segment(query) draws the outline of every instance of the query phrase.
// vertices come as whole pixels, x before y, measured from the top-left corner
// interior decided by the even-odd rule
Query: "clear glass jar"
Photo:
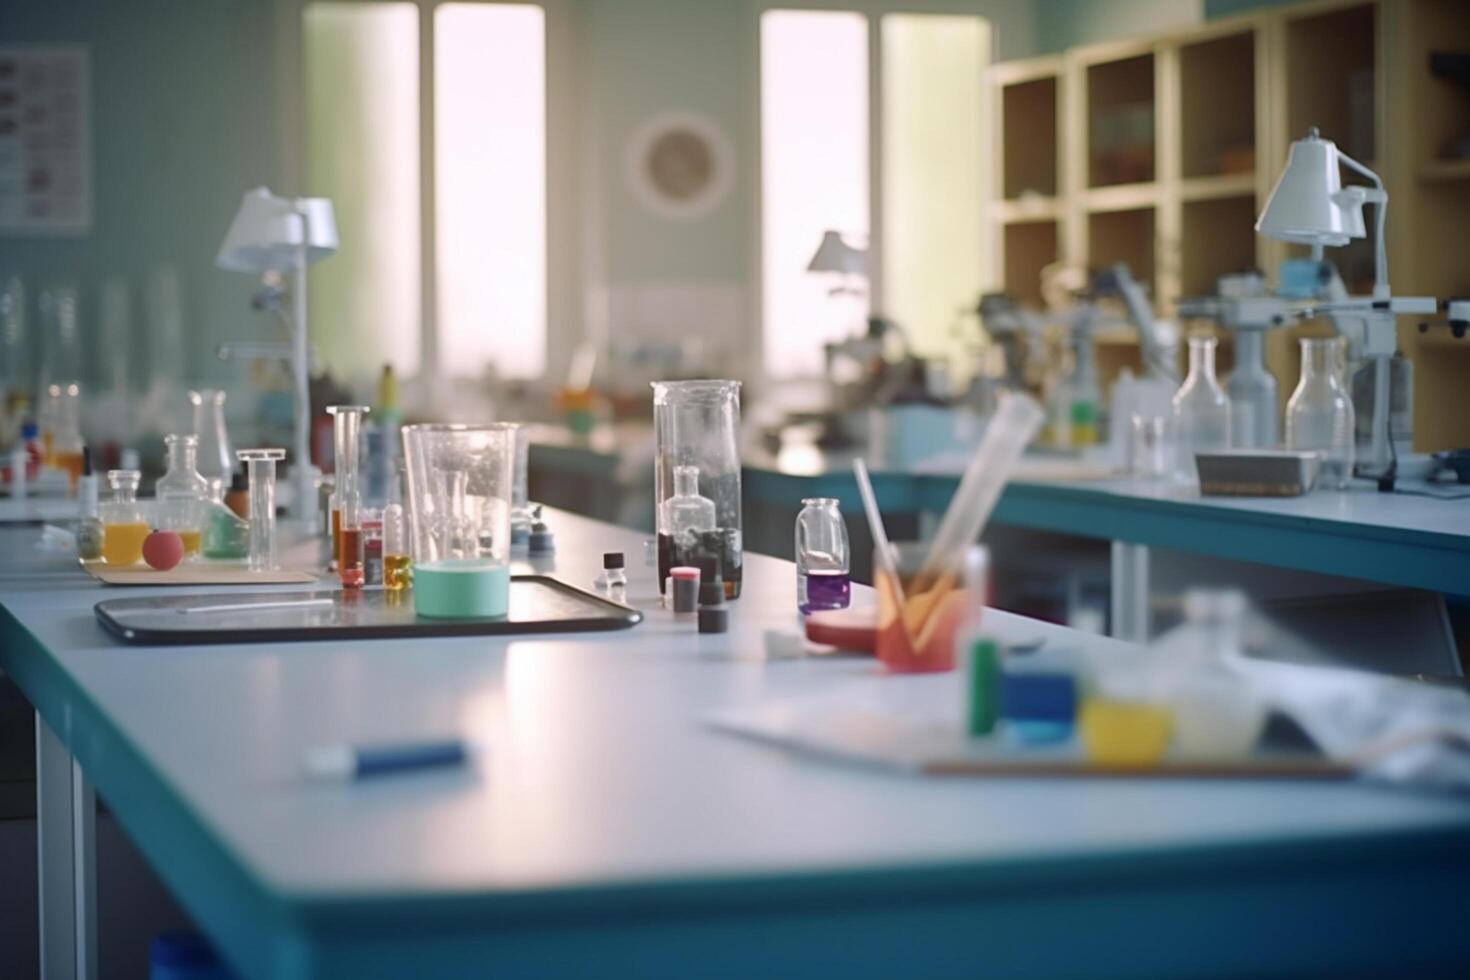
[[[143,543],[151,529],[145,513],[136,499],[142,475],[136,470],[110,470],[108,474],[108,481],[113,493],[112,498],[99,506],[100,518],[103,524],[102,558],[107,565],[124,567],[134,565],[141,561]]]
[[[167,471],[155,484],[158,529],[178,532],[184,547],[186,561],[198,555],[202,545],[202,531],[208,504],[214,499],[211,484],[199,472],[197,466],[198,438],[191,434],[172,434],[165,437],[167,452]]]
[[[846,608],[850,602],[850,549],[848,532],[835,498],[809,498],[802,500],[803,508],[796,519],[795,532],[795,550],[797,574],[797,599],[799,611],[804,615],[814,611]]]
[[[743,576],[743,544],[742,540],[739,382],[723,379],[673,382],[653,382],[656,447],[655,497],[658,538],[658,580],[662,592],[672,566],[699,566],[701,558],[717,559],[727,599],[739,598]],[[692,520],[696,509],[707,515],[704,504],[714,505],[714,527],[707,527],[702,516],[697,523],[671,524],[677,514],[680,520]]]
[[[1189,342],[1190,372],[1171,401],[1177,428],[1178,444],[1177,463],[1181,477],[1196,478],[1194,457],[1196,453],[1227,449],[1231,444],[1231,413],[1230,400],[1218,381],[1215,371],[1216,339],[1212,337],[1190,337]]]
[[[1300,380],[1288,403],[1286,411],[1286,444],[1289,449],[1322,451],[1324,456],[1319,479],[1321,485],[1334,489],[1346,489],[1352,474],[1355,457],[1355,417],[1352,401],[1341,381],[1341,341],[1337,338],[1302,338],[1301,343],[1301,369]]]
[[[236,461],[232,451],[224,418],[225,391],[213,389],[201,389],[188,392],[193,411],[193,431],[198,440],[198,470],[210,482],[215,500],[222,500],[224,491],[230,484]]]

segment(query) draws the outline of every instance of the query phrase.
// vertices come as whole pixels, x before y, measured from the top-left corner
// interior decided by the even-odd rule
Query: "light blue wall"
[[[27,278],[33,306],[38,283],[73,278],[82,289],[81,326],[84,339],[95,330],[97,284],[105,277],[122,273],[133,287],[133,330],[139,341],[134,378],[147,374],[147,350],[142,297],[149,271],[162,262],[177,266],[183,285],[188,364],[195,379],[238,377],[242,368],[218,363],[211,354],[218,339],[260,335],[263,325],[248,309],[249,278],[214,269],[213,257],[244,189],[276,178],[278,154],[273,101],[274,5],[266,0],[3,0],[0,4],[0,44],[50,43],[87,45],[91,51],[93,230],[83,237],[54,238],[0,236],[0,276],[18,272]]]

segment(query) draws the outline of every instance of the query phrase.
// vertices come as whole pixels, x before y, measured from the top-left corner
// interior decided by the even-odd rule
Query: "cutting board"
[[[107,585],[152,586],[244,585],[253,584],[296,584],[313,583],[319,580],[315,574],[302,570],[280,569],[270,572],[251,572],[243,562],[216,562],[207,560],[181,564],[167,571],[159,571],[142,564],[126,567],[111,567],[99,560],[84,561],[79,564],[92,577]]]

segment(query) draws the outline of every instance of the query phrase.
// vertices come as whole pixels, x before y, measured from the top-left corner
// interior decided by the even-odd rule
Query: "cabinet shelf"
[[[1159,198],[1159,186],[1153,182],[1126,184],[1086,190],[1084,197],[1084,206],[1087,211],[1093,213],[1102,213],[1135,210],[1157,206]]]
[[[1254,197],[1256,177],[1254,173],[1240,173],[1223,175],[1185,178],[1181,183],[1181,199],[1186,202],[1194,202],[1244,197]]]
[[[1437,161],[1421,166],[1417,175],[1419,182],[1429,183],[1470,180],[1470,159],[1450,160]]]
[[[1017,199],[996,202],[996,216],[1003,224],[1009,224],[1047,220],[1056,220],[1060,212],[1060,205],[1056,197],[1036,195]]]

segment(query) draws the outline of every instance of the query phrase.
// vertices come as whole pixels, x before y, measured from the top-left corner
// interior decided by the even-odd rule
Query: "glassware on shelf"
[[[797,598],[799,611],[804,615],[814,611],[846,608],[850,602],[850,548],[848,532],[835,498],[809,498],[802,500],[803,508],[796,519],[795,548],[797,575]]]
[[[201,552],[203,526],[208,506],[214,499],[210,483],[198,472],[197,463],[198,440],[193,434],[172,434],[165,437],[167,452],[167,471],[155,484],[158,529],[178,532],[184,546],[186,561],[196,556]]]
[[[1176,425],[1171,416],[1153,416],[1134,414],[1130,418],[1129,468],[1132,475],[1148,478],[1166,477],[1174,471]]]
[[[740,424],[739,382],[724,380],[653,382],[656,446],[655,497],[658,540],[658,580],[662,591],[672,566],[699,566],[702,558],[717,559],[727,599],[739,598],[743,575],[743,548],[741,510],[741,469],[738,444]],[[698,501],[714,505],[714,527],[705,526],[708,513]],[[680,500],[673,508],[664,506],[679,496]],[[676,526],[670,521],[677,515],[683,523]]]
[[[108,481],[113,493],[112,499],[101,504],[98,508],[103,525],[102,559],[107,565],[124,567],[134,565],[141,561],[143,542],[151,531],[145,512],[136,498],[142,475],[136,470],[110,470],[108,474]]]
[[[1232,408],[1231,445],[1243,448],[1276,448],[1279,438],[1278,415],[1279,411],[1278,388],[1275,377],[1264,366],[1264,331],[1237,329],[1235,333],[1235,367],[1225,384]]]
[[[1321,485],[1334,489],[1347,489],[1353,470],[1355,458],[1355,417],[1352,401],[1341,381],[1341,340],[1337,338],[1302,338],[1301,343],[1301,369],[1300,380],[1288,403],[1286,411],[1286,448],[1297,450],[1318,450],[1324,454],[1319,480]]]
[[[337,536],[337,568],[342,587],[352,589],[361,588],[364,583],[364,546],[361,523],[362,497],[360,481],[359,454],[362,419],[370,410],[367,406],[329,406],[327,410],[334,417],[334,466],[339,532]]]
[[[190,390],[189,397],[193,411],[193,431],[198,440],[198,463],[200,472],[210,483],[216,499],[222,499],[224,491],[229,485],[236,461],[232,451],[224,417],[225,391],[213,389]]]
[[[240,449],[236,456],[246,467],[248,480],[250,504],[249,509],[248,566],[251,571],[270,571],[277,568],[275,531],[276,527],[276,463],[285,457],[285,450],[279,448]]]
[[[1180,476],[1196,478],[1195,453],[1228,449],[1231,445],[1231,403],[1215,374],[1216,338],[1195,336],[1189,339],[1189,373],[1171,401],[1177,429],[1178,444],[1177,465]]]

